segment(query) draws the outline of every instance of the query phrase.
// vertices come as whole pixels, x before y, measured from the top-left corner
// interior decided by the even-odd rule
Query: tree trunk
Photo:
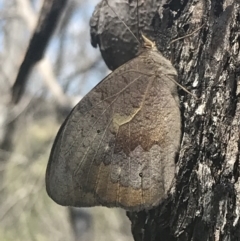
[[[176,163],[177,168],[175,183],[172,188],[169,197],[155,209],[146,212],[132,213],[128,212],[128,216],[132,222],[132,230],[135,241],[145,240],[174,241],[240,240],[240,229],[239,225],[240,203],[239,158],[240,136],[240,105],[239,101],[240,87],[240,54],[239,50],[240,36],[240,0],[213,0],[209,1],[201,0],[172,0],[160,5],[153,22],[155,30],[157,47],[165,57],[173,59],[173,63],[179,74],[178,82],[199,98],[199,101],[179,88],[180,106],[182,114],[182,140],[178,159]],[[170,55],[169,47],[171,39],[187,36],[172,43],[172,50]],[[195,32],[193,32],[203,24],[202,28]]]
[[[12,88],[12,100],[15,104],[19,102],[24,92],[28,76],[30,72],[37,62],[42,59],[46,48],[51,37],[54,31],[64,9],[67,3],[67,0],[48,0],[43,2],[43,4],[38,21],[37,25],[31,39],[26,53],[19,69],[16,79]]]

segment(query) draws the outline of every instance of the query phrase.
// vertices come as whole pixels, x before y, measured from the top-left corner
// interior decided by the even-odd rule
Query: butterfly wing
[[[101,205],[111,207],[122,207],[128,210],[136,210],[147,209],[158,204],[166,195],[174,176],[175,167],[174,160],[179,145],[180,135],[180,116],[176,86],[169,84],[169,77],[164,74],[164,67],[159,73],[159,68],[151,57],[151,53],[144,53],[116,70],[102,81],[77,104],[61,127],[55,140],[51,153],[47,169],[46,180],[47,191],[50,197],[58,203],[62,205],[85,207]],[[177,73],[171,65],[173,76]]]

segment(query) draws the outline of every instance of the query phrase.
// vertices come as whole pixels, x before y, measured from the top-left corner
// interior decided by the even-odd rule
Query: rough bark
[[[155,0],[147,1],[141,0],[137,1],[109,0],[102,0],[96,7],[90,21],[91,42],[93,47],[99,46],[102,56],[109,69],[113,70],[135,57],[139,49],[140,37],[140,33],[144,33],[148,37],[153,39],[154,32],[152,26],[153,18],[162,0]]]
[[[240,0],[213,0],[209,1],[203,0],[173,0],[162,2],[155,17],[154,26],[157,45],[165,57],[172,58],[179,75],[179,83],[201,99],[197,100],[179,88],[179,95],[181,100],[182,124],[182,134],[181,148],[176,164],[177,168],[175,181],[168,198],[158,207],[147,212],[127,213],[132,223],[132,230],[135,240],[183,241],[229,240],[233,241],[240,240],[239,210],[240,206],[239,154],[240,140],[240,105],[239,101],[240,87],[240,54],[239,50],[240,34]],[[190,36],[174,42],[170,55],[170,43],[172,39],[186,35],[192,32],[202,25],[206,24],[201,29]],[[126,13],[121,12],[123,17]]]

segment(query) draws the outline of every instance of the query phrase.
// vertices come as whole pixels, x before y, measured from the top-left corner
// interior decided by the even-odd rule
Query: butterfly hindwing
[[[122,207],[128,210],[136,210],[147,209],[158,204],[166,195],[174,176],[175,167],[174,162],[175,155],[178,148],[180,137],[180,117],[176,87],[169,78],[176,77],[176,71],[161,54],[153,50],[143,52],[137,57],[120,67],[102,81],[79,102],[70,114],[60,129],[52,149],[47,171],[46,182],[48,193],[58,204],[83,207],[102,205],[112,207]]]

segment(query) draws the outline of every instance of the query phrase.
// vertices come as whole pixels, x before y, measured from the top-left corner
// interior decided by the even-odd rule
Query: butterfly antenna
[[[170,44],[174,44],[173,43],[180,40],[191,36],[195,33],[202,29],[205,24],[206,23],[203,24],[198,28],[191,33],[181,37],[179,37],[171,41]]]
[[[131,30],[126,24],[120,17],[116,12],[110,5],[107,0],[105,0],[107,4],[109,7],[113,12],[119,19],[128,30],[134,37],[137,41],[140,45],[141,44],[139,40]]]
[[[137,38],[140,39],[139,26],[140,28],[139,19],[139,1],[137,0]]]
[[[199,98],[195,95],[193,94],[180,84],[172,78],[169,77],[169,76],[165,76],[178,86],[182,89],[187,93],[193,97],[194,99],[199,100]]]

